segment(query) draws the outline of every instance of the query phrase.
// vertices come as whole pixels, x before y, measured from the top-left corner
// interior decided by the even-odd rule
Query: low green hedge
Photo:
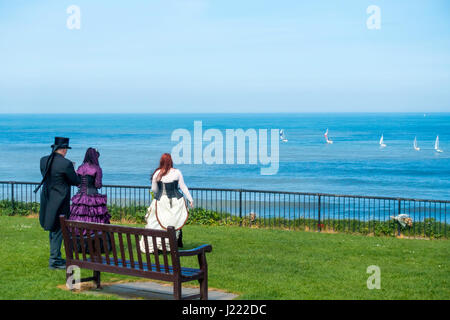
[[[293,220],[273,217],[269,218],[260,218],[254,217],[252,221],[250,216],[245,216],[241,218],[227,213],[222,213],[202,208],[189,209],[189,216],[187,224],[200,225],[235,225],[248,226],[260,228],[273,228],[290,229],[308,231],[318,231],[319,227],[318,220],[301,218]],[[321,232],[330,232],[349,233],[380,236],[398,236],[399,224],[395,221],[391,219],[387,221],[378,221],[372,220],[368,221],[352,220],[326,220],[321,222],[320,226]],[[433,218],[428,218],[421,222],[413,222],[413,226],[404,228],[400,227],[401,234],[404,236],[434,238],[447,238],[450,234],[450,225],[437,221]],[[111,215],[112,220],[119,221],[123,220],[134,223],[144,224],[147,210],[147,206],[126,207],[122,207],[115,205],[109,205],[108,210]],[[25,216],[39,213],[39,203],[35,202],[28,203],[22,202],[12,202],[8,200],[4,200],[0,202],[0,215],[4,215],[9,216],[14,215]]]
[[[31,214],[35,214],[39,213],[40,204],[37,202],[13,202],[9,200],[4,200],[0,201],[0,215],[9,216],[15,215],[22,216],[26,216]]]

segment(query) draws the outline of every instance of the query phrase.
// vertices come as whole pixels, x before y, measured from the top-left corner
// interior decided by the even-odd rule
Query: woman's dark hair
[[[168,153],[164,153],[161,158],[159,167],[154,171],[151,178],[153,179],[153,175],[157,172],[156,171],[160,170],[156,180],[159,181],[163,178],[162,177],[166,175],[173,166],[173,162],[170,154]]]
[[[98,157],[99,159],[100,153],[95,149],[90,147],[90,148],[87,149],[83,163],[89,163],[94,165],[99,166]]]

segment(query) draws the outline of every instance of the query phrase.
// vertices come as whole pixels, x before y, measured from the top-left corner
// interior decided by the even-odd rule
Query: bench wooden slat
[[[157,268],[158,273],[160,271],[159,254],[157,244],[156,238],[154,235],[152,238],[153,247],[153,251],[155,259],[155,263]]]
[[[126,234],[128,250],[131,263],[132,267],[134,268],[133,250],[133,247],[131,241],[130,234],[128,233]]]
[[[173,274],[174,270],[173,266],[169,265],[166,271],[166,267],[160,266],[162,268],[158,271],[155,264],[151,264],[151,268],[147,267],[150,265],[143,263],[143,268],[141,269],[138,265],[134,264],[134,268],[133,266],[132,268],[130,260],[125,260],[125,264],[124,265],[123,260],[119,259],[118,264],[118,266],[133,269],[147,271],[157,272],[161,272]],[[182,267],[181,270],[182,276],[189,277],[191,277],[200,274],[202,271],[199,269],[184,267]],[[105,258],[103,257],[100,263],[106,265],[109,265],[114,266],[113,262],[107,263],[107,262]],[[90,259],[86,260],[89,262],[94,262],[99,263],[98,261],[93,261]]]
[[[173,282],[173,280],[177,275],[154,271],[148,271],[137,269],[128,268],[120,266],[116,266],[113,264],[109,265],[96,263],[97,262],[71,260],[70,262],[72,265],[76,265],[82,268],[104,272],[120,274],[130,276],[141,277],[149,279],[153,279]],[[189,277],[185,277],[183,281],[187,281],[196,280],[203,275],[199,275],[197,276]]]
[[[79,259],[78,250],[78,246],[76,240],[76,233],[74,228],[71,229],[72,241],[73,249],[75,252],[75,257],[78,261]],[[70,257],[73,258],[73,257],[74,256]]]
[[[86,232],[87,239],[89,252],[90,256],[92,259],[92,261],[95,261],[95,254],[93,248],[91,236],[91,233],[89,229],[87,229]]]
[[[136,250],[138,259],[139,268],[142,269],[143,269],[143,265],[142,260],[140,246],[139,240],[139,236],[137,235],[135,235]]]
[[[105,254],[106,260],[108,264],[110,263],[109,250],[109,243],[107,239],[107,234],[106,232],[102,232],[103,247],[104,247]]]
[[[145,247],[146,261],[149,266],[151,263],[150,253],[149,251],[148,238],[147,236],[143,236],[144,243]]]
[[[111,232],[110,234],[111,244],[113,252],[113,256],[115,265],[118,265],[117,251],[116,248],[115,236],[114,232]]]
[[[95,250],[96,260],[97,258],[99,262],[100,261],[102,260],[101,252],[101,249],[99,237],[97,231],[98,230],[93,230],[94,236],[95,246]]]
[[[119,231],[118,235],[119,239],[119,243],[120,249],[122,260],[126,260],[125,252],[123,242],[122,232],[121,234]]]
[[[167,253],[166,242],[166,238],[162,238],[161,240],[163,256],[164,264],[164,268],[166,273],[167,273],[169,269],[168,268],[169,264],[168,263]]]
[[[83,259],[85,262],[87,259],[86,254],[86,250],[85,245],[83,233],[85,229],[78,229],[78,231],[80,235],[80,241],[82,253]]]

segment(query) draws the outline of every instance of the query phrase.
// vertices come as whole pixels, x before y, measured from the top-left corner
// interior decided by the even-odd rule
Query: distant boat
[[[434,146],[435,151],[440,153],[443,152],[440,148],[439,150],[439,137],[438,135],[435,141],[435,148]]]
[[[383,135],[382,135],[379,142],[381,148],[383,148],[387,146],[388,145],[384,144],[384,139]]]
[[[328,135],[328,129],[327,127],[326,133],[324,135],[327,143],[329,144],[333,144],[333,141],[331,140],[329,140]]]
[[[415,136],[414,143],[414,149],[417,151],[421,150],[420,149],[417,145],[417,140]]]
[[[285,142],[289,141],[288,140],[286,137],[283,129],[282,128],[279,132],[280,137],[280,141]]]

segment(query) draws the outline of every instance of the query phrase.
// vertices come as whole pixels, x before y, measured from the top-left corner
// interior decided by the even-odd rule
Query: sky
[[[0,113],[144,113],[266,112],[450,112],[450,0],[332,0],[310,1],[288,0],[150,0],[143,1],[42,0],[0,0]],[[69,29],[66,21],[72,17],[66,8],[75,4],[80,10],[80,29]],[[369,29],[367,23],[374,12],[366,12],[372,4],[379,8],[379,29]]]

